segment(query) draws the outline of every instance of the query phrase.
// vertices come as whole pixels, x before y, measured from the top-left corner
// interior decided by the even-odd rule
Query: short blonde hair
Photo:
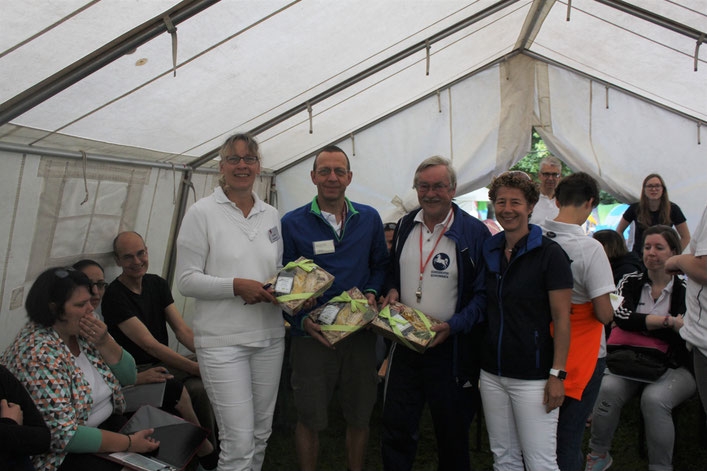
[[[249,133],[237,133],[225,139],[226,140],[219,149],[219,155],[223,164],[226,158],[230,156],[235,142],[242,141],[246,144],[249,154],[256,156],[260,161],[259,145],[253,136]],[[221,173],[217,182],[224,192],[227,192],[227,187],[224,175]]]

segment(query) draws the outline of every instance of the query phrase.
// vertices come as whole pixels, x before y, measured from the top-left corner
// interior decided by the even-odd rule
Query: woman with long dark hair
[[[631,204],[626,210],[617,226],[616,230],[621,236],[630,223],[635,221],[634,243],[632,251],[641,256],[643,245],[643,233],[649,227],[659,225],[674,226],[679,235],[680,245],[679,254],[690,243],[690,235],[686,219],[678,205],[669,200],[667,188],[663,179],[658,173],[651,173],[643,180],[641,195],[639,202]]]

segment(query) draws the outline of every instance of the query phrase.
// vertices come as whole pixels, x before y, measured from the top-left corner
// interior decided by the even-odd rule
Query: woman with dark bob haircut
[[[573,281],[569,258],[558,244],[543,235],[540,226],[529,224],[528,219],[539,196],[537,187],[524,172],[507,172],[494,179],[489,190],[489,197],[493,204],[497,220],[504,230],[486,241],[483,249],[486,266],[486,285],[488,326],[482,346],[480,388],[495,469],[523,469],[523,463],[531,470],[557,470],[556,447],[556,433],[560,406],[564,398],[565,365],[569,347],[570,321],[570,305]]]
[[[610,262],[615,284],[619,282],[625,274],[631,273],[642,269],[641,261],[636,253],[628,251],[623,236],[614,230],[606,229],[597,231],[593,234],[593,238],[599,241],[602,245]]]
[[[29,320],[3,355],[2,362],[20,381],[31,395],[50,430],[51,436],[51,451],[33,457],[35,467],[44,471],[90,469],[94,471],[120,469],[121,466],[93,455],[98,452],[148,452],[157,448],[160,444],[149,437],[153,430],[144,430],[127,436],[116,432],[125,420],[120,414],[126,406],[120,386],[135,383],[136,371],[134,359],[117,344],[107,332],[106,325],[94,316],[91,301],[91,282],[85,274],[70,267],[54,267],[43,272],[30,288],[25,305]]]

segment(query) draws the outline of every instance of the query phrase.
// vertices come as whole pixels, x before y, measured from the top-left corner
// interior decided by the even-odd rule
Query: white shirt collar
[[[672,276],[671,278],[667,285],[663,288],[662,293],[668,295],[672,294],[673,288],[674,279]],[[648,290],[650,293],[651,287],[651,283],[645,283],[643,286],[643,290]]]
[[[443,228],[448,218],[452,218],[449,220],[448,229],[453,222],[454,218],[453,211],[451,207],[449,211],[443,220],[439,223],[435,225],[433,233],[439,227]],[[418,222],[424,224],[423,214],[424,210],[422,209],[415,215],[414,222]]]
[[[238,208],[227,196],[223,190],[220,186],[219,186],[214,189],[214,197],[217,203],[222,204],[231,204],[233,207]],[[265,204],[254,191],[251,193],[254,200],[254,205],[250,213],[251,214],[257,213],[263,211],[265,207]]]
[[[581,225],[559,222],[548,218],[539,224],[545,229],[544,230],[559,233],[567,233],[572,235],[581,236],[585,236],[587,235]]]

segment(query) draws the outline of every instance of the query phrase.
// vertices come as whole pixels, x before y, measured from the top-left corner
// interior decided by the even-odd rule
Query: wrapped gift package
[[[322,334],[331,344],[335,344],[348,336],[353,334],[371,322],[378,315],[375,307],[369,305],[366,296],[355,287],[331,299],[327,303],[312,311],[309,315],[312,320],[321,326]]]
[[[378,334],[404,345],[411,349],[421,353],[425,351],[436,334],[429,329],[432,326],[442,322],[424,314],[418,310],[397,302],[393,302],[386,306],[371,323],[371,329]]]
[[[321,296],[332,284],[335,277],[309,260],[301,257],[296,260],[287,264],[276,276],[269,280],[272,287],[283,311],[291,315],[297,314],[308,299]]]

